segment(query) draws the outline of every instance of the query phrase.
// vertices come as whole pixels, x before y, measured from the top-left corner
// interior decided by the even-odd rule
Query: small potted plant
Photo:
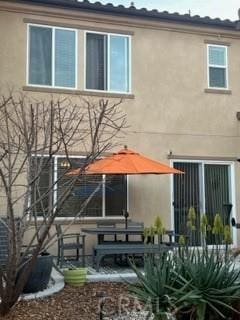
[[[76,267],[72,265],[67,269],[66,268],[63,272],[64,278],[65,283],[72,286],[82,286],[86,283],[87,269],[88,268],[82,267]]]

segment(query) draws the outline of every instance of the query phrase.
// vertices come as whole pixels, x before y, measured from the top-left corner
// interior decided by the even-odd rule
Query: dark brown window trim
[[[230,42],[226,42],[219,40],[209,40],[208,39],[204,40],[204,43],[207,44],[212,45],[210,44],[215,45],[230,46],[231,46],[231,43]]]
[[[103,92],[105,91],[100,92],[90,91],[78,90],[64,89],[52,88],[29,86],[24,86],[23,89],[23,91],[39,92],[48,93],[64,94],[77,95],[90,96],[103,97],[114,98],[129,99],[133,99],[136,97],[132,94],[117,93]]]
[[[205,91],[203,92],[207,93],[222,94],[226,94],[231,95],[232,93],[232,91],[231,90],[219,89],[214,89],[208,88],[203,90]]]
[[[26,18],[24,18],[23,21],[25,23],[36,24],[50,26],[60,27],[76,29],[89,31],[93,31],[107,33],[112,33],[126,35],[134,35],[134,32],[116,29],[112,29],[97,27],[91,27],[84,25],[73,24],[54,22],[52,21],[38,20]]]

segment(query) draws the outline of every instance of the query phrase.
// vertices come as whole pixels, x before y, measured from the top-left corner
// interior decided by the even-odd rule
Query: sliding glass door
[[[201,245],[200,226],[200,220],[201,214],[206,213],[209,222],[212,226],[215,214],[219,213],[221,216],[224,224],[228,224],[230,218],[228,214],[228,207],[227,205],[231,203],[231,168],[229,164],[209,163],[203,161],[195,162],[179,162],[174,162],[174,167],[185,172],[185,175],[175,175],[173,183],[173,194],[174,220],[175,232],[178,234],[187,234],[187,225],[188,211],[190,207],[194,207],[196,212],[196,229],[195,236],[192,241],[192,245]],[[208,244],[213,244],[215,238],[209,233],[207,240]]]
[[[174,208],[174,212],[175,232],[178,234],[182,234],[186,235],[188,232],[187,227],[188,211],[190,207],[194,207],[197,215],[196,224],[196,235],[194,238],[194,245],[200,244],[199,219],[201,210],[200,203],[201,192],[199,168],[199,164],[195,163],[184,163],[180,162],[174,164],[174,167],[184,172],[184,175],[174,175],[174,200],[173,204]]]

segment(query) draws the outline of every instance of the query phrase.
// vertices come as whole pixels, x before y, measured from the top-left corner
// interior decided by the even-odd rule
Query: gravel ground
[[[13,311],[8,316],[3,318],[5,320],[42,320],[46,319],[51,320],[100,320],[99,307],[101,299],[105,299],[103,308],[104,319],[108,320],[113,319],[122,319],[126,320],[131,319],[146,320],[146,313],[137,311],[142,307],[133,299],[128,296],[128,292],[127,285],[120,283],[111,283],[105,282],[103,283],[89,283],[82,287],[73,287],[67,286],[59,293],[47,298],[28,301],[22,301],[18,303]],[[106,298],[102,298],[103,295]]]
[[[144,311],[137,311],[139,312],[133,311],[134,312],[125,313],[127,314],[117,316],[113,318],[109,318],[105,320],[111,320],[154,320],[154,318],[153,316],[149,316],[149,313]]]

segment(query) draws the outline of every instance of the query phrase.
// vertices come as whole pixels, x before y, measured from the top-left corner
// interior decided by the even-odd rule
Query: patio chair
[[[65,256],[66,257],[63,252],[74,250],[76,253],[76,261],[79,261],[79,258],[80,257],[79,253],[81,249],[82,253],[82,266],[85,266],[85,235],[83,235],[76,233],[67,234],[63,234],[61,225],[57,224],[56,225],[56,229],[58,240],[58,248],[57,265],[59,265],[61,269],[62,268]]]

